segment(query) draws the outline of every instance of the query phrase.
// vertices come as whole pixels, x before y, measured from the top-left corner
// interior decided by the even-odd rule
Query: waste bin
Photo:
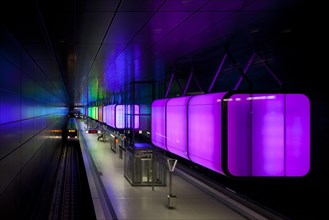
[[[176,205],[177,197],[175,195],[169,194],[171,195],[167,195],[168,199],[168,208],[174,208]]]

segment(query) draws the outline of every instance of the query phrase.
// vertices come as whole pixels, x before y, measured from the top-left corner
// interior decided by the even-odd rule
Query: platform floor
[[[97,219],[139,220],[194,220],[214,220],[267,219],[256,214],[251,218],[238,210],[243,210],[244,208],[235,209],[221,201],[225,200],[234,203],[231,199],[222,195],[220,200],[207,192],[197,187],[181,175],[174,172],[172,180],[172,192],[177,197],[174,209],[168,207],[168,186],[146,186],[132,186],[124,176],[124,160],[111,150],[108,142],[103,142],[97,141],[97,134],[85,134],[84,129],[85,125],[82,121],[78,121],[80,132],[80,142],[87,175]]]

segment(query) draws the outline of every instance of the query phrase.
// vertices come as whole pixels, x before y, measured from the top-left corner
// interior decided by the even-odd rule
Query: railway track
[[[60,220],[89,219],[96,219],[96,215],[95,215],[87,181],[80,150],[80,145],[78,143],[66,144],[62,152],[62,158],[60,164],[55,187],[51,211],[49,216],[49,220]]]

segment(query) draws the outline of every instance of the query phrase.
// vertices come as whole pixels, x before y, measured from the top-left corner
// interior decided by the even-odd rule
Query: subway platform
[[[175,198],[175,200],[168,199],[169,191],[169,185],[168,183],[163,186],[134,186],[129,183],[124,175],[124,160],[118,156],[118,153],[113,152],[108,142],[102,142],[97,140],[97,134],[89,134],[85,133],[86,124],[79,119],[78,124],[80,133],[79,138],[82,154],[85,166],[96,216],[97,219],[116,220],[144,220],[148,219],[153,220],[212,220],[267,219],[281,219],[280,217],[273,214],[270,218],[262,212],[258,212],[239,202],[233,198],[201,182],[178,168],[172,172],[172,186],[171,191]],[[170,179],[166,177],[166,182]],[[170,175],[168,171],[166,175]]]

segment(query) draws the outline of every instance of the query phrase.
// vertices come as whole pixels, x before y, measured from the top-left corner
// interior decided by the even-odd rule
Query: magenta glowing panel
[[[106,124],[108,124],[108,105],[107,105],[103,108],[104,122]]]
[[[110,105],[109,111],[110,115],[109,116],[110,125],[111,127],[115,127],[115,118],[116,120],[115,115],[115,108],[116,104],[111,104],[113,105]]]
[[[159,99],[161,100],[157,100],[153,101],[151,108],[151,140],[154,145],[166,150],[167,150],[166,143],[166,104],[169,99]]]
[[[301,176],[305,175],[309,172],[310,168],[310,141],[311,143],[310,136],[311,119],[310,116],[310,103],[309,99],[305,95],[299,94],[293,94],[289,95],[286,95],[286,133],[285,131],[286,139],[286,162],[286,176]]]
[[[188,159],[187,140],[187,106],[190,96],[185,97],[173,98],[168,100],[166,107],[166,126],[167,148],[168,150],[173,153],[184,158]]]
[[[107,125],[111,126],[111,123],[113,126],[113,112],[112,114],[113,110],[111,113],[111,109],[113,109],[113,105],[108,105],[107,108],[107,114],[106,112],[107,118]]]
[[[106,109],[106,124],[114,128],[115,124],[115,104],[111,104],[113,105],[108,105]]]
[[[103,110],[102,108],[103,112],[102,115],[103,113],[103,123],[106,123],[107,125],[107,106],[103,106]]]
[[[234,176],[249,175],[249,171],[252,158],[250,153],[249,144],[251,141],[251,132],[252,134],[251,126],[250,113],[248,110],[250,107],[250,102],[246,101],[250,94],[239,94],[235,95],[234,99],[225,99],[225,102],[228,102],[229,111],[228,116],[228,125],[227,134],[228,138],[227,151],[228,159],[227,157],[228,168],[229,172]]]
[[[227,163],[228,172],[234,176],[257,176],[261,177],[268,176],[278,177],[289,176],[303,176],[308,173],[310,166],[310,104],[308,99],[305,95],[299,94],[234,94],[227,101],[227,133],[228,137],[227,144]]]
[[[190,159],[194,162],[203,166],[207,168],[223,174],[221,158],[222,156],[221,152],[222,148],[221,137],[222,130],[221,126],[222,126],[221,122],[222,110],[221,102],[223,97],[226,93],[216,93],[212,94],[192,96],[188,104],[188,154]]]
[[[107,105],[103,107],[103,120],[105,124],[108,124],[108,105]]]
[[[125,126],[125,106],[123,105],[116,105],[115,110],[115,127],[119,129],[124,128]]]
[[[134,129],[140,128],[139,127],[139,105],[123,105],[116,105],[115,110],[115,122],[116,128],[120,129],[125,128],[131,128],[131,122],[130,122],[132,119],[131,115],[134,114]],[[132,111],[133,109],[134,111],[133,113]],[[133,106],[134,106],[134,109],[133,108]]]

